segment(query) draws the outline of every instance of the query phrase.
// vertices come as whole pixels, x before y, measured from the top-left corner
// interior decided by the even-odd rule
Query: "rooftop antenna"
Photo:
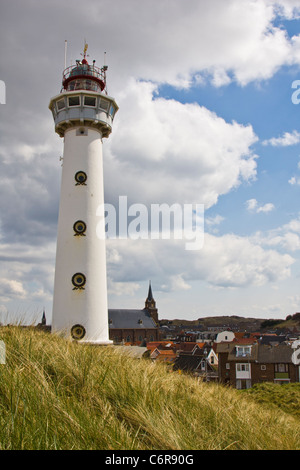
[[[64,59],[64,69],[66,69],[67,65],[67,40],[65,40],[65,44]]]
[[[106,64],[106,50],[104,53],[104,64],[102,68],[103,76],[104,74],[105,86],[105,91],[107,95],[106,75],[106,72],[108,68],[108,66]]]

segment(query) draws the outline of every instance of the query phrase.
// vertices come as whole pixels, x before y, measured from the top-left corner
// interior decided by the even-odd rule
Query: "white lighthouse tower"
[[[55,130],[64,140],[64,147],[58,228],[53,307],[52,332],[63,333],[65,337],[84,342],[99,344],[109,344],[107,296],[106,261],[104,215],[104,196],[102,140],[111,133],[113,120],[118,107],[114,99],[108,96],[106,90],[106,65],[101,68],[89,64],[86,57],[87,45],[86,43],[82,61],[77,60],[76,65],[66,68],[63,73],[62,88],[60,93],[52,98],[49,105],[54,117]]]

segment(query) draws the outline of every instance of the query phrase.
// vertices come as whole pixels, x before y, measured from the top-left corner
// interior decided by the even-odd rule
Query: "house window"
[[[236,357],[243,357],[250,356],[251,354],[251,346],[236,346]]]
[[[239,372],[249,372],[250,368],[248,363],[239,363],[237,364],[236,365],[236,371]]]
[[[236,388],[239,389],[246,389],[251,388],[251,380],[249,379],[244,379],[246,380],[240,379],[239,378],[236,382]]]
[[[229,370],[230,368],[230,363],[226,363],[226,369]]]
[[[126,338],[126,342],[131,342],[131,337],[129,334]]]
[[[261,370],[266,370],[266,365],[262,364],[261,366]]]
[[[275,372],[279,372],[283,373],[288,372],[288,364],[280,363],[279,364],[275,364]]]

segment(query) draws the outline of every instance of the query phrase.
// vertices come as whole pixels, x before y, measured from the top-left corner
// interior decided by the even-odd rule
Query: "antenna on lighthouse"
[[[67,40],[65,40],[65,44],[64,59],[64,69],[66,69],[67,65],[66,66],[67,62]]]

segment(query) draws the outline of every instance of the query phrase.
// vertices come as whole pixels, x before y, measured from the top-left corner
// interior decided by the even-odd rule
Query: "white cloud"
[[[5,301],[11,300],[11,298],[24,299],[26,296],[26,292],[23,286],[22,282],[13,279],[9,279],[1,278],[0,281],[0,298],[2,302]]]
[[[278,282],[289,277],[291,273],[290,269],[295,260],[290,255],[280,253],[271,248],[264,249],[261,237],[250,239],[232,234],[217,236],[206,233],[203,248],[197,251],[189,252],[184,249],[184,245],[181,241],[167,240],[148,241],[142,240],[131,241],[108,240],[108,246],[118,250],[122,259],[122,263],[108,267],[111,278],[118,282],[126,279],[131,282],[152,279],[155,272],[156,283],[160,282],[162,290],[189,290],[192,281],[205,282],[212,286],[229,288],[237,287],[261,286],[271,282]]]
[[[257,200],[253,198],[246,201],[246,206],[248,211],[253,211],[256,213],[266,213],[270,212],[275,209],[275,208],[274,204],[270,203],[268,203],[259,206]]]
[[[22,68],[22,78],[26,87],[34,79],[34,86],[30,96],[36,91],[35,86],[39,84],[39,77],[32,77],[32,66],[38,63],[50,72],[49,79],[53,79],[59,66],[59,44],[61,44],[61,66],[63,66],[63,47],[65,38],[69,39],[68,52],[68,64],[76,58],[82,46],[83,37],[74,34],[75,25],[86,34],[91,53],[102,59],[102,51],[106,50],[109,65],[110,89],[121,90],[124,82],[129,76],[177,86],[188,87],[197,77],[205,75],[216,86],[228,85],[233,79],[243,86],[252,81],[269,79],[282,66],[300,62],[298,36],[290,38],[282,27],[276,27],[273,22],[277,17],[291,19],[299,14],[299,4],[286,0],[277,1],[263,0],[225,0],[189,0],[189,9],[182,0],[154,2],[149,0],[114,0],[87,0],[85,4],[71,1],[44,0],[43,9],[31,5],[33,15],[27,15],[30,10],[27,2],[16,0],[14,4],[7,4],[2,12],[3,21],[2,40],[13,49],[6,57],[6,65],[27,61],[30,77],[27,73],[26,66]],[[47,37],[49,52],[45,50],[45,44],[41,44],[40,49],[34,43],[34,54],[29,54],[32,36],[27,33],[33,27],[38,37]],[[15,28],[8,28],[13,23]],[[40,59],[35,54],[40,54]]]
[[[132,296],[137,292],[140,287],[141,286],[137,283],[131,282],[117,282],[113,281],[109,276],[107,280],[108,286],[108,294],[111,295],[115,295],[119,297],[119,296],[126,295]]]
[[[294,252],[300,249],[300,219],[293,219],[288,223],[275,229],[270,230],[264,233],[258,232],[251,238],[255,244],[256,243],[262,246],[275,247],[292,252]]]
[[[294,185],[300,185],[300,178],[294,176],[292,177],[288,180],[288,182],[289,184]]]
[[[192,287],[183,279],[183,275],[181,274],[176,274],[172,276],[170,276],[170,289],[171,291],[184,290],[188,290]]]
[[[117,187],[120,195],[130,194],[143,199],[134,202],[174,202],[182,201],[202,203],[209,207],[216,203],[220,195],[225,194],[245,181],[252,181],[256,175],[256,156],[252,152],[251,145],[256,142],[257,138],[250,125],[244,126],[235,122],[229,123],[204,107],[197,104],[183,104],[179,102],[156,97],[156,88],[154,84],[130,80],[119,99],[120,109],[112,138],[106,145],[105,173],[110,181],[115,181],[112,187],[115,197]],[[111,185],[107,184],[107,193],[109,198],[114,197],[108,192]],[[130,180],[134,180],[134,185],[130,184]]]
[[[290,132],[285,132],[282,137],[268,139],[263,141],[263,145],[280,146],[289,146],[298,144],[300,141],[300,134],[298,131],[294,130],[293,132],[289,133]]]

